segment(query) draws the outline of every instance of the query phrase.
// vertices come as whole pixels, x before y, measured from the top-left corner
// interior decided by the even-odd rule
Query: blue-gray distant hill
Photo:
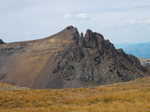
[[[129,44],[116,44],[116,47],[119,48],[123,48],[125,52],[130,53],[128,54],[132,54],[138,57],[143,58],[150,58],[150,42],[146,42],[148,43],[143,43]]]

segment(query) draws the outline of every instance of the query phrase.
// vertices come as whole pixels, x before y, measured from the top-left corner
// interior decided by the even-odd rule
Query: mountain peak
[[[76,29],[73,25],[71,25],[69,26],[66,27],[67,30]]]
[[[69,27],[68,25],[65,29],[65,31],[69,31],[74,33],[78,33],[78,29],[75,27],[71,25]]]

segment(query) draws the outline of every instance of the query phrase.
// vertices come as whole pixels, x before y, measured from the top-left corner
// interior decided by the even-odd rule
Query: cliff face
[[[68,88],[85,87],[94,85],[105,84],[123,81],[127,81],[131,80],[148,75],[146,70],[141,65],[139,61],[136,57],[129,55],[125,54],[122,49],[117,50],[109,40],[105,40],[101,34],[87,30],[85,35],[79,33],[77,29],[72,26],[69,26],[62,31],[55,35],[48,37],[44,39],[26,42],[3,44],[0,45],[0,82],[5,82],[27,87],[36,88]]]

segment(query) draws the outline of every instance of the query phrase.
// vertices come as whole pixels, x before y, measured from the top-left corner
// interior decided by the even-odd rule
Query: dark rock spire
[[[4,44],[4,42],[1,38],[0,40],[0,44]]]

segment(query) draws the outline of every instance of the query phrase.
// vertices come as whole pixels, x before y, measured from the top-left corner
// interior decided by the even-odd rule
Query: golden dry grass
[[[146,78],[140,79],[126,83],[121,83],[110,85],[102,86],[94,88],[86,88],[72,89],[50,90],[26,90],[4,91],[0,91],[0,112],[150,112],[150,78],[148,77]]]

